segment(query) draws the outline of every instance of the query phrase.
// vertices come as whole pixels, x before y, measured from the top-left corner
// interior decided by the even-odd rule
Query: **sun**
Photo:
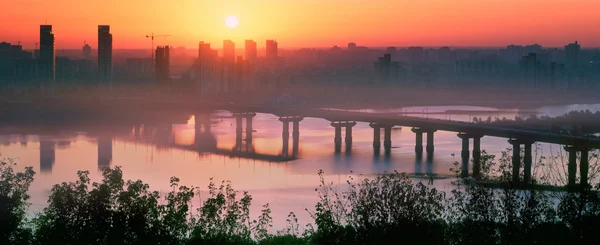
[[[225,21],[226,25],[230,28],[235,28],[238,24],[239,22],[237,17],[235,16],[228,16]]]

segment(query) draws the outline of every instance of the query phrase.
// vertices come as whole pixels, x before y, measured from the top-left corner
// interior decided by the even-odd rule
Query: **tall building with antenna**
[[[112,44],[113,40],[109,25],[98,25],[98,69],[99,75],[101,80],[106,81],[110,81],[112,77]]]
[[[55,80],[56,67],[55,46],[55,39],[54,35],[52,31],[52,25],[40,25],[40,39],[39,43],[40,47],[38,60],[39,64],[39,70],[40,78],[44,80],[51,81]]]

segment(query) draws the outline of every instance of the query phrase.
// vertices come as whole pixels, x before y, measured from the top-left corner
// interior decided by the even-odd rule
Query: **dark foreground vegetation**
[[[18,173],[13,162],[2,162],[0,173],[0,244],[233,244],[600,244],[600,200],[596,186],[574,193],[540,192],[513,188],[508,184],[498,189],[485,188],[474,184],[469,180],[457,180],[453,191],[444,193],[421,183],[415,183],[403,174],[395,173],[382,175],[372,178],[349,179],[346,186],[334,186],[326,181],[320,171],[321,182],[316,192],[320,199],[313,210],[307,210],[313,219],[307,227],[300,227],[293,213],[289,215],[286,229],[279,231],[272,231],[269,205],[264,205],[262,213],[256,218],[250,217],[249,208],[253,199],[248,193],[235,191],[228,182],[217,184],[213,182],[208,186],[208,196],[203,194],[201,207],[191,207],[191,201],[198,193],[197,188],[179,185],[179,178],[171,178],[171,191],[162,197],[141,181],[124,181],[120,167],[102,170],[103,181],[92,184],[87,171],[78,172],[78,181],[56,185],[52,188],[48,202],[48,207],[31,219],[27,218],[28,189],[34,178],[34,171],[30,168]],[[483,179],[498,181],[511,178],[510,163],[503,157],[497,160],[492,155],[484,154],[482,158]]]

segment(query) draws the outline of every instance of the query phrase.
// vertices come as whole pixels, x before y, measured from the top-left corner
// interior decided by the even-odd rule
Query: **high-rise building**
[[[198,67],[196,83],[196,87],[198,92],[202,94],[211,94],[216,92],[217,85],[215,81],[217,77],[220,73],[217,71],[218,63],[218,50],[211,49],[210,43],[200,42],[198,50]]]
[[[408,50],[408,54],[409,62],[414,64],[416,63],[420,63],[424,62],[424,49],[421,47],[409,47]]]
[[[538,80],[541,70],[542,66],[540,61],[539,61],[536,53],[530,53],[527,55],[522,57],[519,63],[520,69],[522,73],[524,79],[526,83],[533,87],[538,87]]]
[[[379,77],[379,79],[383,82],[392,82],[397,80],[398,79],[399,67],[399,63],[397,62],[392,61],[391,56],[391,54],[384,54],[384,56],[383,57],[379,57],[377,61],[374,63],[374,68],[376,73]]]
[[[35,70],[36,66],[35,62],[32,58],[32,54],[22,49],[22,46],[19,44],[14,45],[6,42],[0,42],[0,80],[10,80],[14,81],[21,80],[29,80],[33,77]]]
[[[106,25],[99,25],[98,28],[98,70],[100,78],[105,81],[110,81],[112,77],[112,41],[113,43],[112,35],[110,32],[110,26]]]
[[[91,58],[91,46],[89,44],[85,43],[82,49],[82,55],[83,59],[90,60]]]
[[[565,46],[565,59],[567,66],[571,69],[575,69],[578,67],[578,63],[580,50],[580,46],[576,40],[574,43],[571,43]]]
[[[350,44],[349,42],[347,46],[348,50],[349,51],[353,51],[355,50],[357,46],[356,43],[352,42],[350,42]]]
[[[269,60],[274,61],[278,59],[278,45],[276,41],[274,40],[266,40],[266,59]]]
[[[229,40],[224,40],[223,43],[223,57],[226,62],[234,63],[235,59],[235,45],[233,41]]]
[[[397,48],[392,46],[386,48],[386,53],[389,54],[393,55],[397,53]]]
[[[254,62],[257,58],[257,44],[255,41],[251,40],[246,40],[245,43],[245,59],[251,62]]]
[[[155,77],[159,82],[168,81],[170,78],[170,54],[169,56],[170,47],[168,46],[159,46],[156,48],[155,55]]]
[[[51,81],[55,81],[55,68],[56,70],[55,61],[55,39],[54,35],[52,31],[52,25],[40,25],[40,43],[39,60],[38,58],[40,71],[39,73],[42,79]]]

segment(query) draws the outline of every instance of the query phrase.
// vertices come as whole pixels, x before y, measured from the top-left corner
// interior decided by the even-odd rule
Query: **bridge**
[[[568,169],[568,186],[575,186],[577,167],[577,152],[581,155],[579,165],[580,177],[580,185],[587,185],[587,174],[589,170],[589,151],[593,149],[600,149],[600,137],[588,135],[572,135],[527,129],[511,128],[455,121],[412,117],[408,116],[322,109],[305,107],[236,105],[232,104],[226,106],[216,105],[214,109],[228,110],[234,113],[262,113],[273,114],[282,118],[301,118],[308,117],[325,119],[331,121],[331,125],[335,128],[334,139],[335,152],[340,152],[342,141],[341,134],[342,128],[346,128],[345,137],[346,149],[352,148],[352,127],[358,122],[368,123],[374,129],[373,144],[374,151],[378,153],[381,147],[381,129],[384,129],[384,149],[387,155],[391,150],[391,127],[396,126],[412,127],[415,136],[415,152],[419,157],[423,151],[423,134],[426,133],[426,152],[431,155],[434,151],[434,133],[438,130],[456,132],[458,137],[462,139],[461,162],[461,172],[464,177],[469,176],[470,139],[473,139],[473,178],[479,178],[481,166],[481,150],[480,141],[482,137],[487,136],[506,138],[512,146],[513,182],[517,184],[530,184],[532,180],[532,144],[540,142],[564,145],[565,149],[569,154]],[[524,166],[523,183],[520,183],[520,167]],[[524,146],[524,156],[521,162],[521,146]],[[284,136],[287,129],[287,124],[284,120]]]
[[[293,125],[293,138],[297,140],[299,124],[302,118],[319,118],[329,120],[334,130],[334,146],[335,152],[340,152],[342,144],[342,128],[345,128],[344,142],[347,150],[352,148],[352,128],[359,122],[369,123],[373,130],[373,149],[377,154],[381,149],[381,128],[384,132],[383,147],[387,155],[391,150],[391,127],[396,126],[412,127],[415,137],[415,152],[419,157],[423,152],[423,134],[426,134],[426,151],[429,155],[434,152],[434,133],[439,130],[455,132],[462,141],[461,162],[462,176],[469,176],[470,157],[473,156],[473,177],[480,178],[481,151],[480,142],[482,137],[489,136],[506,138],[513,147],[513,182],[520,182],[520,169],[523,164],[523,182],[528,185],[531,181],[532,155],[532,143],[541,142],[564,145],[569,154],[568,171],[568,185],[575,185],[577,166],[577,153],[581,154],[579,169],[581,177],[580,184],[587,185],[587,172],[589,168],[588,156],[590,150],[600,148],[600,138],[593,136],[571,135],[527,129],[512,128],[436,119],[420,118],[398,115],[320,109],[307,106],[252,105],[242,105],[231,103],[218,103],[171,99],[169,100],[120,101],[102,101],[93,105],[109,111],[113,110],[121,112],[132,111],[149,111],[158,114],[160,110],[171,112],[175,111],[190,114],[203,114],[217,110],[225,110],[231,112],[236,119],[236,134],[240,135],[242,131],[241,120],[255,113],[265,113],[279,116],[282,123],[283,152],[287,152],[289,136],[289,122]],[[293,144],[292,156],[297,154],[297,144]],[[525,148],[522,162],[521,160],[521,147]],[[470,143],[471,138],[473,143],[471,155]]]

